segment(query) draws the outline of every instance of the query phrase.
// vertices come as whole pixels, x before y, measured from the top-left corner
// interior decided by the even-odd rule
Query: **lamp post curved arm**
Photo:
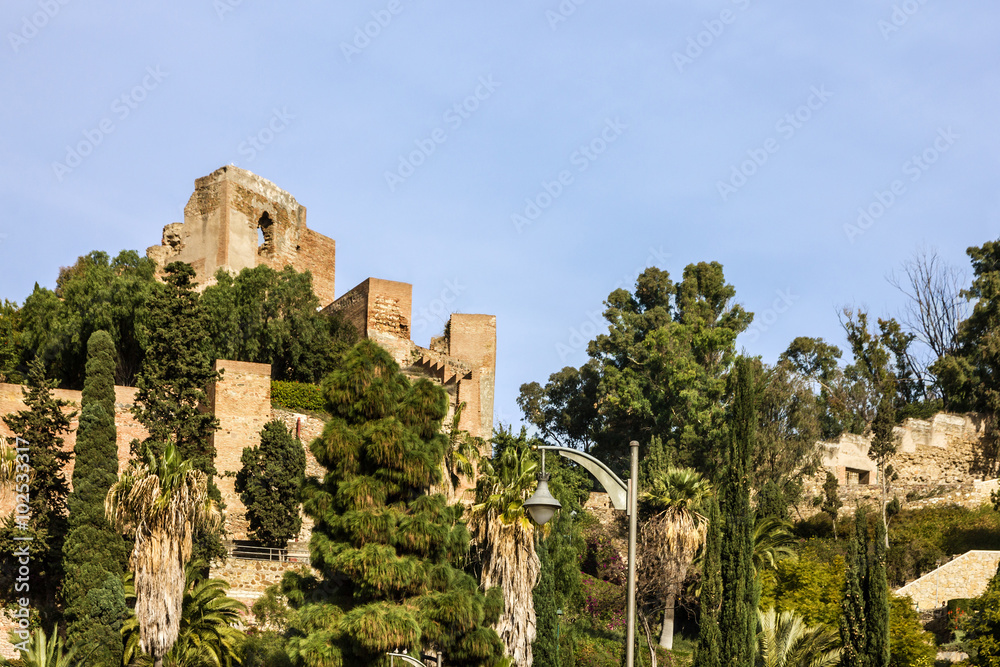
[[[563,447],[538,445],[536,449],[552,451],[580,465],[590,472],[602,485],[608,493],[614,509],[629,511],[628,504],[628,485],[624,482],[605,464],[592,456],[579,450]]]
[[[419,667],[425,667],[425,663],[407,654],[403,653],[390,652],[385,655],[392,657],[390,662],[394,662],[397,657],[404,662]]]

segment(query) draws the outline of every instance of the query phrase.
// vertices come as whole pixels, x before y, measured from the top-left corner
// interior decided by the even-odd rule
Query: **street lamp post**
[[[629,518],[626,642],[626,667],[634,667],[636,592],[637,499],[638,493],[638,442],[630,442],[631,461],[631,475],[627,485],[606,465],[588,454],[574,449],[552,446],[536,446],[542,453],[541,471],[538,475],[538,486],[534,494],[523,504],[531,517],[539,525],[546,523],[561,506],[558,500],[551,496],[547,486],[549,475],[544,472],[545,451],[550,450],[584,467],[599,481],[608,493],[614,508],[618,510],[626,510]]]

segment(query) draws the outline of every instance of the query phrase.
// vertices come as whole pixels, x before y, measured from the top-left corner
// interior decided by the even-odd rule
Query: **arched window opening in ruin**
[[[264,212],[258,221],[257,232],[259,245],[258,252],[260,254],[270,253],[273,249],[273,222],[267,212]]]

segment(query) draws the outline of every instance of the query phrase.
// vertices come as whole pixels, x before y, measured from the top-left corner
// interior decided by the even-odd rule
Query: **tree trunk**
[[[659,644],[664,648],[671,650],[673,641],[674,629],[675,601],[676,597],[675,594],[670,594],[666,599],[666,605],[664,611],[664,616]]]

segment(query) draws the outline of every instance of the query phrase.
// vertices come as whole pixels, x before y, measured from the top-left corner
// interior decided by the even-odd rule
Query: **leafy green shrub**
[[[303,411],[320,412],[325,411],[325,402],[320,387],[316,385],[307,383],[284,381],[271,381],[271,401],[274,406],[296,411]]]
[[[619,667],[623,648],[621,640],[615,640],[582,634],[576,638],[576,651],[575,658],[577,667]]]
[[[798,559],[781,561],[778,567],[773,591],[763,590],[760,603],[762,607],[774,606],[779,612],[794,611],[801,615],[809,626],[822,625],[831,628],[837,628],[840,615],[840,605],[844,580],[845,564],[842,557],[836,556],[831,560],[817,558],[807,550],[803,550]]]
[[[937,651],[932,635],[923,629],[910,597],[891,595],[890,600],[890,667],[933,667]]]

